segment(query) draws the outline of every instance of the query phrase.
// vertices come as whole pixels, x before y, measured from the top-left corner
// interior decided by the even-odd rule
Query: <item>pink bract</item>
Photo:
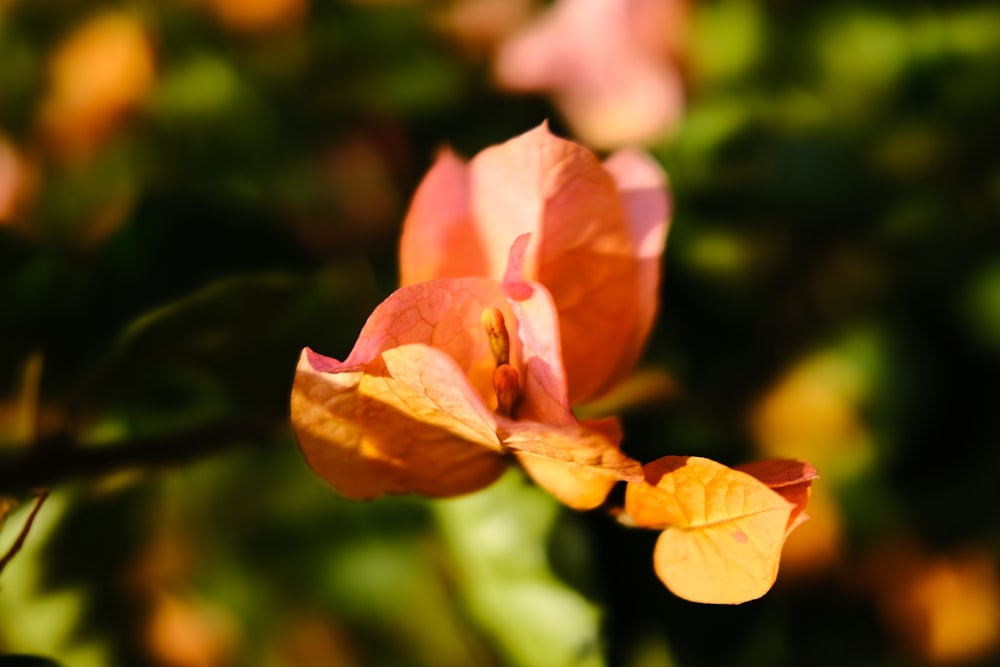
[[[405,221],[400,251],[401,279],[404,286],[436,278],[479,276],[502,279],[507,269],[507,252],[516,237],[529,232],[532,237],[524,258],[523,279],[542,284],[554,299],[571,405],[599,397],[630,372],[650,332],[657,309],[661,257],[668,227],[669,205],[665,175],[656,162],[642,151],[617,152],[603,165],[589,149],[552,135],[544,124],[505,143],[485,149],[467,164],[449,151],[443,151],[418,188]]]

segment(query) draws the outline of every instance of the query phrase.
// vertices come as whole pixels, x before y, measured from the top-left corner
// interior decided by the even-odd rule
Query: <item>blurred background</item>
[[[940,665],[996,665],[1000,649],[1000,8],[993,2],[872,2],[749,0],[146,0],[0,0],[0,558],[0,666],[302,667]],[[802,457],[818,467],[808,522],[788,540],[777,585],[764,599],[736,607],[700,606],[676,599],[657,581],[650,563],[655,534],[624,529],[604,516],[568,512],[513,471],[490,490],[458,500],[387,499],[363,504],[341,499],[307,469],[292,438],[286,409],[293,371],[303,345],[343,359],[370,310],[395,287],[398,233],[410,196],[441,145],[468,156],[548,120],[552,129],[602,152],[635,143],[646,146],[670,173],[675,207],[657,327],[637,376],[603,404],[625,411],[625,450],[644,462],[665,454],[703,455],[731,465],[764,456]],[[22,541],[39,489],[50,491]]]

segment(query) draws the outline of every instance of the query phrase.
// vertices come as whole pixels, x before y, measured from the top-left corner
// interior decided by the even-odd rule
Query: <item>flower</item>
[[[599,397],[631,371],[651,330],[657,308],[661,258],[668,228],[669,205],[664,172],[652,158],[640,151],[620,151],[602,164],[593,153],[579,145],[552,135],[544,124],[501,145],[486,148],[467,164],[445,149],[418,188],[405,220],[400,251],[401,281],[405,286],[436,278],[468,276],[502,278],[506,269],[507,251],[516,237],[529,232],[532,237],[524,259],[524,278],[542,284],[552,296],[559,322],[563,360],[568,378],[570,403],[576,404]]]
[[[440,498],[471,492],[491,484],[501,473],[513,453],[540,484],[569,506],[584,510],[599,505],[617,480],[642,478],[640,465],[620,452],[613,422],[578,423],[569,409],[559,351],[557,317],[545,287],[517,278],[529,237],[520,237],[511,250],[511,268],[504,281],[473,277],[431,280],[398,289],[373,311],[348,358],[341,361],[304,349],[296,373],[291,402],[292,421],[303,453],[315,471],[343,495],[361,500],[391,493],[417,493]],[[518,337],[510,341],[506,322],[514,323]]]
[[[661,580],[679,596],[698,602],[737,603],[759,597],[773,585],[784,539],[803,519],[814,469],[798,461],[770,460],[735,469],[698,457],[665,456],[644,466],[622,453],[619,420],[578,421],[569,408],[576,398],[595,397],[632,369],[655,315],[660,258],[667,227],[665,177],[649,158],[638,152],[620,152],[602,165],[590,151],[552,136],[544,125],[501,145],[485,150],[467,164],[445,151],[421,184],[405,222],[401,251],[402,286],[374,310],[344,362],[304,349],[297,368],[291,402],[292,419],[302,451],[314,470],[342,494],[359,499],[404,492],[444,497],[476,491],[494,482],[512,457],[541,486],[572,508],[584,510],[602,506],[615,483],[626,482],[625,507],[617,513],[624,524],[662,531],[654,553],[654,566]]]
[[[589,145],[605,148],[652,142],[670,133],[680,119],[684,101],[683,85],[676,62],[687,21],[687,0],[559,0],[543,17],[509,39],[500,47],[495,60],[496,78],[501,86],[511,90],[549,92],[575,134]]]

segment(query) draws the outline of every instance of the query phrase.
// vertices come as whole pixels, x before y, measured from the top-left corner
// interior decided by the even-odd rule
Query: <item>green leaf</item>
[[[440,530],[455,564],[461,596],[475,622],[494,640],[511,665],[526,667],[597,667],[605,664],[601,649],[599,607],[564,582],[554,570],[548,556],[547,543],[557,552],[568,547],[582,551],[572,531],[565,531],[565,524],[573,518],[555,499],[536,487],[527,485],[521,472],[512,470],[496,484],[478,494],[432,504]]]

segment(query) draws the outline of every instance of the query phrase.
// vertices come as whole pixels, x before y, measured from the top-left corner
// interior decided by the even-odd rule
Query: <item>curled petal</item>
[[[615,431],[606,423],[590,428],[582,424],[551,425],[534,422],[505,422],[501,423],[500,434],[504,446],[514,451],[518,460],[533,479],[562,502],[575,509],[582,510],[592,509],[603,503],[614,484],[620,481],[638,481],[642,479],[642,466],[621,451],[617,441],[608,436]]]
[[[493,482],[504,469],[494,417],[468,382],[460,368],[447,354],[424,345],[413,344],[387,350],[361,369],[304,350],[296,374],[292,397],[292,421],[303,453],[313,469],[344,496],[359,499],[372,498],[389,493],[418,493],[440,497],[472,492]]]
[[[397,290],[373,311],[344,363],[307,350],[302,353],[292,393],[292,420],[302,449],[313,468],[344,495],[365,499],[388,493],[416,492],[438,496],[453,495],[481,488],[494,479],[503,468],[492,408],[497,404],[492,385],[494,363],[480,319],[485,308],[497,308],[511,314],[498,282],[477,277],[424,282]],[[520,355],[519,343],[512,341],[512,355]]]
[[[796,460],[775,458],[762,460],[736,466],[736,468],[755,477],[794,505],[786,531],[789,533],[808,518],[805,509],[810,497],[812,480],[819,478],[816,469],[809,463]]]
[[[508,320],[513,321],[513,315],[498,282],[482,278],[455,278],[429,281],[403,287],[397,290],[375,309],[362,329],[354,347],[344,363],[358,365],[369,363],[385,350],[412,343],[426,344],[451,356],[487,403],[493,401],[492,378],[495,364],[481,320],[483,311],[488,308],[498,308]],[[520,344],[512,339],[510,354],[512,358],[520,358]]]

